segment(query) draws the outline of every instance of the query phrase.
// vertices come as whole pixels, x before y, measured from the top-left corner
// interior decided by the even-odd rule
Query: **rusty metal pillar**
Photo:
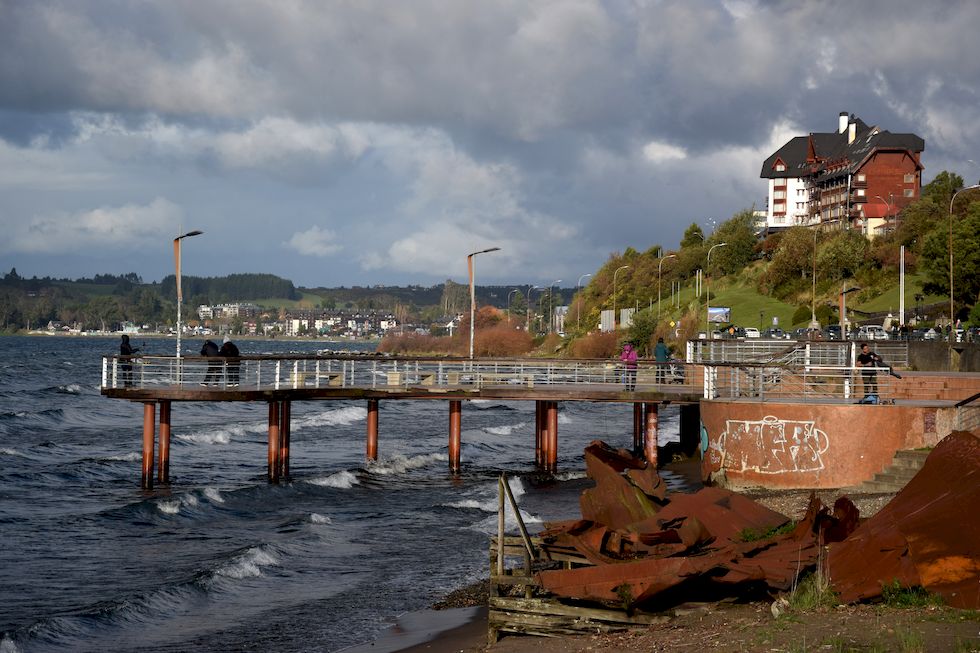
[[[378,399],[368,399],[367,412],[367,433],[366,456],[369,461],[376,461],[378,456]]]
[[[557,470],[558,446],[558,406],[557,402],[552,401],[548,402],[547,413],[547,445],[546,449],[547,453],[547,459],[546,464],[549,471],[553,472]]]
[[[146,490],[151,490],[153,486],[155,411],[155,402],[144,402],[143,437],[141,487]]]
[[[449,403],[450,412],[449,417],[449,464],[451,473],[458,474],[461,468],[460,461],[461,439],[461,400],[451,400]]]
[[[279,470],[279,476],[282,481],[286,481],[289,477],[290,457],[290,436],[291,414],[291,402],[288,400],[282,400],[280,410],[280,417],[279,421],[280,425]]]
[[[633,452],[635,455],[642,451],[644,446],[644,439],[643,435],[644,425],[644,417],[643,404],[638,402],[633,402]]]
[[[268,483],[277,483],[279,479],[280,430],[280,418],[279,411],[280,405],[279,401],[274,400],[269,402],[268,443]]]
[[[159,453],[157,473],[157,481],[160,483],[169,483],[170,448],[171,428],[171,400],[160,400],[160,412]]]
[[[650,465],[656,469],[658,465],[658,404],[654,403],[646,403],[646,418],[645,441],[643,450],[645,459]]]
[[[538,469],[544,467],[543,449],[544,411],[543,406],[544,402],[537,400],[535,402],[535,424],[534,428],[535,442],[535,464]]]

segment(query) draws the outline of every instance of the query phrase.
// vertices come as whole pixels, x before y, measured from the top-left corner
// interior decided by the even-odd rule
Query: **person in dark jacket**
[[[237,346],[231,341],[230,337],[226,335],[223,340],[223,343],[219,351],[219,355],[227,359],[227,376],[228,386],[235,387],[239,386],[240,376],[240,352]]]
[[[206,386],[212,383],[217,383],[221,375],[222,365],[222,361],[216,360],[208,363],[207,371],[201,385]],[[200,354],[205,357],[219,359],[219,348],[214,342],[209,339],[203,344]]]
[[[668,369],[669,361],[669,351],[662,337],[659,337],[655,348],[656,374],[656,379],[658,384],[664,383]]]
[[[132,387],[133,383],[132,372],[132,360],[129,358],[120,359],[120,367],[121,379],[125,387]],[[140,349],[132,347],[129,336],[125,334],[121,336],[120,351],[120,356],[127,357],[133,356]]]

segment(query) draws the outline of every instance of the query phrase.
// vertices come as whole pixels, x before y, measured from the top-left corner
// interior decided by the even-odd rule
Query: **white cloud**
[[[326,257],[340,251],[344,248],[336,242],[337,237],[335,232],[315,226],[305,231],[294,233],[290,239],[283,243],[284,246],[306,256]]]
[[[125,247],[144,248],[150,243],[158,243],[166,234],[175,233],[183,213],[180,207],[164,198],[157,198],[147,205],[128,204],[117,207],[103,207],[76,213],[57,213],[33,217],[26,221],[10,225],[13,230],[4,248],[9,252],[28,253],[83,253],[86,248],[91,247],[100,249]]]
[[[682,148],[665,143],[652,141],[643,147],[643,152],[646,158],[656,164],[668,162],[674,160],[681,160],[687,158],[687,152]]]

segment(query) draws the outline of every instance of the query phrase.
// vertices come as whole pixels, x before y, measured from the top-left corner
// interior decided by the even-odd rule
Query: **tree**
[[[754,259],[757,243],[757,239],[754,227],[754,217],[751,210],[747,209],[736,214],[718,227],[709,240],[711,245],[723,242],[728,243],[725,247],[717,249],[712,259],[713,267],[717,261],[717,268],[725,274],[731,274],[744,268]]]
[[[962,304],[975,305],[980,297],[980,230],[980,202],[975,201],[970,203],[964,215],[953,217],[952,230],[954,269],[954,300]],[[921,266],[927,275],[928,281],[925,287],[926,292],[949,294],[949,232],[938,228],[929,234],[923,247]]]
[[[694,247],[699,247],[704,245],[705,239],[703,231],[697,223],[692,223],[685,231],[680,242],[680,248],[683,249]]]

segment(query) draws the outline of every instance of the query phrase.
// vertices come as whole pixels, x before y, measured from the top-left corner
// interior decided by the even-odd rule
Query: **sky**
[[[653,0],[347,0],[0,0],[0,273],[75,278],[135,272],[149,283],[174,272],[173,237],[194,229],[205,233],[182,241],[182,274],[200,276],[271,272],[306,287],[431,284],[467,280],[466,254],[494,246],[501,250],[475,257],[479,284],[574,284],[625,248],[676,247],[685,228],[694,221],[707,230],[743,209],[766,207],[766,182],[759,177],[762,161],[793,136],[835,131],[842,110],[891,132],[913,132],[926,140],[924,181],[947,169],[972,182],[980,177],[980,2],[887,0],[849,1]]]

